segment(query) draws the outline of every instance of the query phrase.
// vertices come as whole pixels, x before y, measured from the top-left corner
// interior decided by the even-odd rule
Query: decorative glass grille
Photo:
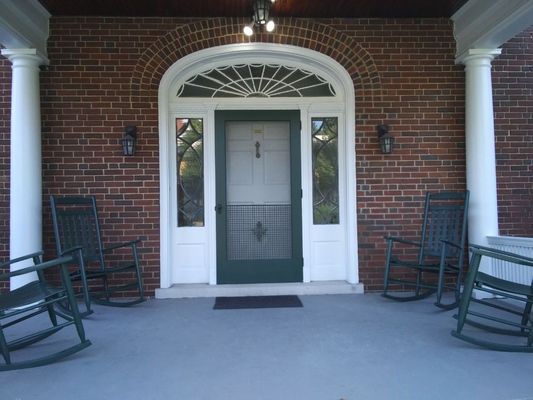
[[[200,118],[176,118],[176,127],[177,171],[178,227],[204,226],[204,191],[203,168],[203,120]]]
[[[291,205],[227,205],[227,260],[258,260],[281,259],[290,259],[292,255]]]
[[[312,149],[313,153],[312,157],[313,163],[312,167],[313,173],[313,223],[317,225],[322,224],[338,224],[339,220],[338,157],[338,119],[335,117],[327,117],[323,118],[312,118]]]
[[[211,98],[230,97],[240,98],[255,97],[271,98],[276,97],[335,97],[335,92],[330,83],[316,74],[302,69],[280,65],[260,64],[241,64],[219,67],[205,71],[194,76],[188,80],[178,89],[177,97],[207,97]]]

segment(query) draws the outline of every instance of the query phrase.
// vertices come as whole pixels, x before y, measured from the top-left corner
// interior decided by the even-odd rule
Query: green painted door
[[[217,226],[217,284],[244,283],[300,282],[303,278],[301,203],[300,142],[300,111],[215,111]]]

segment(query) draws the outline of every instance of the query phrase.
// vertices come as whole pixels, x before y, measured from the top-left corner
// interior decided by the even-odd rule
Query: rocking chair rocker
[[[520,352],[533,352],[533,319],[531,314],[533,302],[533,281],[530,285],[510,281],[479,271],[480,262],[483,257],[502,261],[526,269],[533,266],[533,259],[520,255],[496,249],[475,245],[471,245],[472,256],[457,317],[457,327],[451,335],[472,344],[494,350]],[[477,298],[472,295],[474,290],[487,293],[494,298]],[[475,326],[477,332],[464,332],[465,325]],[[512,337],[525,337],[525,344],[518,344]],[[483,330],[488,335],[482,335]]]
[[[57,254],[61,256],[70,253],[73,248],[81,247],[82,251],[82,256],[77,270],[72,273],[72,279],[81,281],[84,300],[87,305],[92,301],[104,305],[122,307],[133,305],[145,301],[141,271],[137,249],[137,245],[141,240],[136,240],[104,247],[102,242],[95,197],[57,196],[50,197]],[[119,292],[136,293],[133,299],[126,301],[119,301],[112,298],[114,294]],[[115,265],[109,266],[109,256],[119,257],[114,259]],[[124,283],[124,279],[127,279],[129,273],[130,279]],[[126,249],[128,254],[121,254]]]
[[[387,241],[387,246],[383,296],[398,301],[410,301],[425,298],[436,292],[437,296],[435,305],[444,309],[451,309],[458,306],[460,294],[460,287],[463,269],[463,261],[465,250],[467,214],[469,195],[468,190],[463,192],[443,192],[426,194],[424,213],[420,237],[417,241],[390,236],[384,237]],[[390,288],[394,283],[413,289],[414,295],[402,295],[391,292]],[[454,301],[446,304],[442,302],[442,297],[445,290],[452,290],[454,294]],[[410,250],[416,251],[416,258],[409,259],[403,253]],[[455,282],[450,284],[446,281],[454,278]],[[395,275],[393,270],[398,271],[400,275]]]
[[[73,257],[63,257],[45,262],[40,261],[41,252],[31,254],[0,264],[0,268],[8,268],[13,264],[33,261],[34,265],[11,272],[0,274],[0,280],[9,280],[9,278],[36,272],[38,279],[11,291],[0,294],[0,351],[6,363],[0,364],[0,371],[34,367],[48,364],[75,353],[89,346],[91,342],[85,338],[85,334],[66,264],[73,262]],[[28,358],[24,360],[13,360],[12,352],[26,347],[42,340],[70,325],[74,325],[80,342],[57,352],[34,358]],[[28,320],[46,311],[52,325],[22,336],[17,336],[16,331],[9,336],[15,336],[10,340],[5,331],[17,324]],[[45,281],[44,271],[59,268],[61,285],[52,285]],[[70,318],[63,317],[66,322],[59,323],[54,306],[67,303],[70,311]]]

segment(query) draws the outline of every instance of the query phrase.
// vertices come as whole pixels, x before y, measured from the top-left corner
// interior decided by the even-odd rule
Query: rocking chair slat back
[[[455,243],[464,243],[466,228],[465,201],[464,196],[456,196],[456,193],[445,193],[427,194],[426,209],[424,220],[422,236],[423,244],[421,248],[421,263],[426,256],[435,257],[440,257],[442,248],[442,240],[446,240]],[[447,256],[458,256],[461,250],[456,247],[448,246],[446,248]]]
[[[428,192],[425,197],[424,213],[419,239],[386,236],[387,244],[387,250],[385,263],[384,296],[393,299],[403,301],[415,300],[426,297],[437,291],[437,300],[436,305],[442,308],[453,308],[458,304],[459,298],[465,249],[469,191],[460,192],[449,192],[445,191],[434,193]],[[401,288],[413,289],[414,295],[397,295],[389,290],[391,284],[401,285]],[[442,294],[445,289],[454,290],[455,298],[453,303],[445,304],[441,302]],[[448,277],[455,277],[455,282],[453,286],[447,283]],[[404,273],[406,269],[415,273],[410,275]],[[413,259],[418,255],[417,261]]]
[[[140,240],[135,240],[103,247],[95,196],[50,196],[57,254],[62,255],[71,251],[71,249],[81,248],[82,254],[79,271],[72,274],[73,279],[81,279],[87,304],[93,299],[101,304],[117,306],[127,306],[144,301],[144,294],[142,280],[142,275],[137,248],[137,244]],[[129,295],[132,290],[137,292],[138,296],[130,301],[114,301],[110,298],[119,292],[123,292]],[[88,281],[94,282],[89,286]]]
[[[56,243],[58,254],[64,250],[78,246],[82,246],[83,256],[87,262],[100,260],[101,254],[99,229],[97,220],[95,216],[91,204],[88,208],[82,203],[77,203],[75,207],[65,208],[56,208],[56,217],[58,222],[56,235],[59,239]]]

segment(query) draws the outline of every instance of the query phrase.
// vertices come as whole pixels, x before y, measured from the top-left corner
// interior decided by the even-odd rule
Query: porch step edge
[[[168,288],[159,288],[155,290],[155,296],[157,299],[180,298],[213,297],[259,296],[276,295],[312,295],[335,294],[364,294],[364,286],[362,283],[352,284],[345,281],[326,281],[324,282],[298,283],[251,284],[220,285],[198,284],[176,284]]]

